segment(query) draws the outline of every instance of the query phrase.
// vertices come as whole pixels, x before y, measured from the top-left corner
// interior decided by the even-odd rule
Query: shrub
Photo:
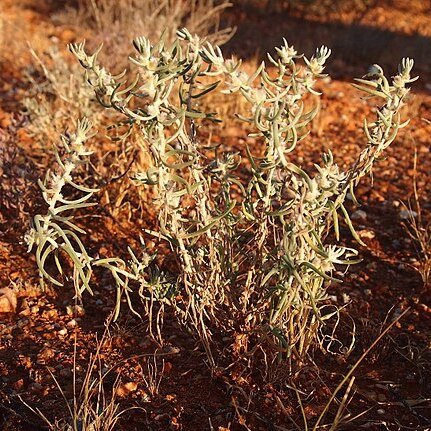
[[[69,64],[65,58],[57,49],[53,48],[42,55],[38,55],[31,47],[30,52],[35,62],[33,72],[27,74],[27,80],[31,84],[27,97],[22,101],[31,122],[29,130],[34,136],[38,136],[38,141],[43,143],[43,147],[46,147],[48,142],[55,140],[61,130],[65,130],[71,118],[89,117],[99,125],[101,115],[99,110],[94,112],[95,105],[93,93],[84,83],[78,73],[77,64]]]
[[[221,44],[229,40],[235,29],[221,26],[221,13],[232,4],[226,1],[210,0],[177,1],[167,0],[147,0],[143,1],[127,0],[79,0],[58,8],[54,19],[70,26],[80,23],[75,33],[89,32],[94,43],[104,42],[105,62],[113,69],[121,72],[127,64],[127,54],[120,62],[116,52],[129,52],[130,40],[137,35],[146,35],[156,39],[163,33],[167,41],[175,38],[175,30],[185,25],[193,31],[205,36],[214,43]],[[37,136],[43,152],[55,141],[61,132],[69,127],[70,118],[88,118],[97,130],[106,124],[111,124],[118,120],[107,111],[100,110],[90,87],[86,86],[77,70],[79,64],[75,62],[71,64],[63,54],[53,47],[44,53],[37,52],[30,48],[34,63],[28,68],[27,79],[29,83],[29,90],[23,102],[31,121],[27,129],[33,136]],[[98,157],[101,152],[97,152],[92,156],[91,165],[97,173],[92,177],[103,191],[104,198],[100,200],[113,217],[117,217],[120,212],[130,218],[132,210],[141,209],[148,197],[143,189],[131,196],[129,191],[135,188],[126,174],[131,164],[140,165],[141,170],[146,169],[146,157],[142,157],[143,151],[139,153],[140,143],[138,138],[128,140],[127,145],[121,147],[104,143],[103,157]],[[221,98],[225,108],[230,108],[220,96],[217,100],[207,103],[218,103]],[[112,151],[106,150],[109,145]],[[128,158],[133,158],[132,164]],[[110,37],[114,32],[115,38]],[[97,138],[100,143],[100,134]]]
[[[70,7],[56,14],[56,20],[69,25],[79,22],[81,27],[89,29],[96,33],[95,38],[105,44],[106,60],[113,68],[119,66],[117,52],[125,52],[129,47],[129,40],[141,35],[157,39],[164,33],[166,38],[171,42],[176,38],[176,29],[186,27],[191,31],[208,37],[211,42],[220,45],[228,41],[231,37],[235,29],[221,26],[221,13],[232,4],[224,0],[146,0],[142,1],[130,0],[78,0],[76,8]],[[126,57],[120,60],[121,67],[126,63]],[[115,33],[115,39],[111,35]]]
[[[44,269],[51,253],[61,271],[60,255],[65,252],[73,262],[77,296],[90,289],[91,270],[97,265],[111,271],[117,283],[119,297],[124,294],[128,297],[134,285],[144,303],[171,305],[181,320],[200,336],[213,366],[212,343],[221,334],[232,336],[239,351],[243,353],[262,343],[293,360],[304,361],[310,348],[322,343],[322,329],[328,319],[337,314],[337,308],[328,306],[327,285],[338,280],[333,276],[336,266],[357,263],[357,250],[340,245],[339,218],[343,219],[359,242],[344,204],[348,192],[354,197],[354,188],[396,137],[399,128],[404,127],[399,112],[409,91],[406,85],[416,79],[410,76],[414,61],[403,58],[396,76],[390,82],[378,65],[373,66],[365,79],[358,79],[356,86],[370,95],[383,99],[374,122],[364,124],[366,144],[351,169],[340,171],[331,153],[324,154],[315,172],[306,172],[288,158],[305,137],[317,108],[306,109],[309,98],[319,98],[314,83],[321,78],[330,50],[323,46],[309,60],[286,43],[276,49],[277,57],[267,56],[274,69],[270,72],[263,62],[251,76],[242,70],[241,61],[224,58],[220,49],[183,29],[173,44],[165,44],[162,37],[154,46],[144,37],[134,40],[137,55],[129,60],[136,69],[136,79],[130,84],[112,75],[98,63],[98,51],[88,55],[83,44],[70,44],[70,49],[85,70],[86,80],[103,106],[121,113],[130,132],[139,133],[153,162],[147,171],[133,173],[136,186],[155,189],[154,207],[158,220],[158,230],[145,233],[168,243],[177,263],[178,271],[169,277],[158,270],[146,249],[140,259],[130,250],[130,262],[115,257],[98,259],[89,256],[81,240],[83,230],[71,221],[75,209],[90,206],[89,200],[96,191],[72,182],[72,171],[84,163],[89,153],[84,146],[90,127],[87,121],[80,121],[76,135],[63,139],[68,155],[66,163],[59,158],[60,172],[48,175],[46,181],[40,184],[49,207],[47,215],[36,215],[34,226],[26,238],[30,249],[34,243],[41,276],[57,284],[61,283]],[[241,158],[239,154],[209,149],[201,142],[200,133],[209,123],[220,121],[215,113],[202,110],[198,102],[207,94],[216,91],[222,84],[224,93],[242,95],[250,105],[249,116],[240,116],[264,143],[263,155],[256,158],[246,146],[248,177],[241,176]],[[82,198],[68,201],[61,195],[66,183],[82,193]]]

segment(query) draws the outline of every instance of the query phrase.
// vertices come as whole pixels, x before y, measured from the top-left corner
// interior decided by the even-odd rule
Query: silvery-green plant
[[[72,220],[77,210],[97,205],[91,199],[99,190],[75,183],[74,177],[80,169],[89,163],[89,157],[93,152],[86,147],[86,142],[92,135],[91,129],[92,125],[86,118],[78,121],[75,133],[67,133],[61,136],[61,144],[54,148],[57,164],[57,169],[46,173],[45,179],[38,182],[44,200],[47,206],[47,213],[34,216],[31,227],[24,238],[28,246],[28,251],[34,250],[42,284],[46,280],[57,286],[63,286],[64,280],[69,275],[63,269],[66,257],[73,266],[73,284],[75,288],[76,297],[81,299],[84,290],[93,293],[90,282],[94,267],[103,267],[111,272],[117,288],[117,304],[115,316],[118,316],[122,295],[126,296],[129,302],[130,308],[134,311],[129,296],[129,281],[139,279],[145,285],[142,275],[145,266],[150,264],[152,259],[150,255],[144,255],[144,259],[138,261],[134,253],[129,249],[131,259],[128,265],[121,259],[117,257],[96,258],[90,255],[80,237],[86,232]],[[61,277],[52,275],[47,268],[51,259]],[[159,281],[160,277],[156,273],[153,284]]]
[[[344,204],[348,192],[352,193],[360,178],[370,172],[374,163],[395,137],[401,123],[399,112],[408,93],[406,85],[414,80],[409,76],[414,62],[404,58],[396,75],[390,83],[379,66],[375,66],[366,79],[358,80],[358,88],[383,100],[374,123],[364,125],[367,144],[350,170],[341,171],[330,153],[324,154],[314,173],[305,171],[292,162],[290,155],[307,135],[308,127],[318,109],[306,110],[306,100],[320,96],[314,85],[322,76],[330,50],[321,46],[309,60],[285,42],[269,60],[275,70],[270,73],[263,62],[251,76],[242,69],[241,61],[225,59],[221,50],[182,29],[174,43],[167,47],[162,39],[154,45],[144,36],[133,41],[137,54],[129,59],[136,71],[136,79],[130,83],[124,82],[123,75],[113,76],[97,61],[98,51],[90,55],[83,44],[71,44],[70,49],[85,70],[86,79],[101,104],[122,114],[129,129],[124,138],[130,133],[140,133],[153,164],[147,171],[133,173],[138,187],[154,187],[156,194],[153,203],[158,219],[159,230],[145,232],[169,243],[178,265],[174,288],[177,294],[172,294],[172,286],[148,275],[148,262],[141,263],[133,254],[133,264],[128,266],[122,259],[110,262],[87,259],[73,260],[81,271],[83,263],[105,265],[116,275],[116,268],[122,276],[118,285],[129,288],[128,279],[138,283],[140,296],[147,302],[155,299],[172,305],[184,322],[195,329],[203,341],[212,365],[211,338],[215,330],[235,335],[245,351],[252,339],[277,345],[276,350],[293,359],[303,360],[310,348],[323,339],[322,330],[327,320],[338,311],[328,308],[327,284],[336,281],[333,275],[337,265],[349,265],[357,261],[357,250],[339,245],[339,217],[343,218],[358,240]],[[240,117],[264,143],[264,155],[256,158],[246,146],[250,173],[247,181],[239,176],[240,154],[224,152],[219,148],[212,154],[201,141],[198,131],[210,121],[219,121],[215,114],[199,108],[199,100],[222,85],[224,93],[240,95],[250,104],[250,115]],[[38,259],[42,276],[44,260]],[[335,241],[327,234],[335,232]],[[85,287],[90,278],[84,275]]]
[[[62,143],[66,154],[65,161],[61,158],[56,147],[55,151],[58,167],[56,171],[48,171],[44,180],[38,182],[44,199],[48,207],[45,215],[36,215],[33,220],[33,225],[25,237],[29,252],[34,246],[36,250],[36,259],[42,280],[46,279],[55,285],[61,286],[63,283],[49,273],[46,268],[46,261],[49,256],[53,255],[59,274],[63,273],[61,262],[59,258],[59,252],[64,252],[69,256],[74,265],[74,271],[78,274],[81,281],[81,286],[90,289],[89,282],[91,275],[91,259],[78,235],[86,232],[71,221],[74,216],[68,215],[71,211],[95,205],[89,201],[92,196],[98,190],[77,184],[73,181],[72,172],[88,162],[88,156],[92,153],[85,146],[85,141],[89,138],[91,125],[86,119],[78,122],[76,133],[72,135],[62,135]],[[64,196],[66,185],[78,191],[83,196],[75,198]],[[81,288],[77,288],[80,293]]]

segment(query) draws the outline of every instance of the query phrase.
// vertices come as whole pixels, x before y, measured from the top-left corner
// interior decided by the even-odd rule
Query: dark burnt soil
[[[348,370],[386,327],[404,311],[408,311],[358,366],[340,429],[399,430],[431,429],[431,312],[430,295],[417,269],[421,260],[415,244],[405,229],[402,210],[413,196],[413,178],[416,174],[424,221],[431,219],[431,125],[424,120],[431,119],[430,65],[428,57],[431,16],[423,1],[396,2],[384,1],[358,16],[352,11],[322,15],[278,9],[264,15],[261,6],[236,7],[226,15],[238,25],[238,32],[227,48],[253,59],[279,43],[284,35],[301,51],[326,43],[335,43],[332,64],[327,67],[338,79],[322,84],[322,109],[309,138],[298,149],[295,157],[307,168],[330,148],[341,166],[349,165],[365,143],[361,128],[364,115],[370,118],[372,101],[364,101],[347,81],[366,72],[368,65],[379,61],[394,68],[403,52],[416,58],[421,81],[413,86],[413,98],[404,115],[412,119],[387,152],[387,157],[374,168],[373,181],[366,179],[356,191],[361,208],[349,207],[356,216],[355,225],[367,248],[355,244],[347,230],[343,230],[345,242],[359,249],[363,261],[349,269],[342,284],[328,288],[333,302],[343,307],[337,337],[348,344],[354,334],[355,346],[348,358],[334,345],[332,354],[315,353],[309,363],[289,374],[284,364],[271,364],[266,381],[256,369],[252,373],[238,357],[233,366],[228,344],[218,358],[219,368],[211,374],[202,346],[167,312],[160,342],[150,337],[147,326],[124,309],[120,319],[106,330],[105,323],[116,301],[112,282],[97,273],[94,297],[85,296],[85,311],[74,301],[72,288],[39,290],[36,263],[31,253],[27,254],[23,239],[30,217],[43,206],[36,182],[53,154],[41,154],[35,138],[29,135],[21,103],[28,86],[25,75],[30,58],[23,45],[26,39],[41,50],[55,42],[63,49],[66,43],[80,38],[77,26],[54,26],[48,15],[60,6],[54,2],[30,1],[19,3],[3,0],[3,13],[10,33],[21,34],[16,38],[4,33],[3,40],[11,40],[0,59],[0,288],[13,287],[18,297],[16,313],[0,314],[0,430],[25,431],[49,429],[24,403],[40,410],[52,421],[69,415],[63,396],[70,401],[73,396],[73,368],[80,387],[92,356],[100,345],[99,356],[105,370],[110,370],[104,382],[108,396],[117,376],[122,377],[117,393],[120,408],[141,407],[123,413],[118,430],[284,430],[305,429],[297,396],[291,385],[295,384],[311,426]],[[126,209],[111,213],[106,202],[95,210],[96,217],[85,221],[91,252],[123,254],[127,244],[137,246],[142,228],[151,227],[156,215],[148,208],[134,210],[131,220]],[[220,129],[214,140],[243,152],[244,143],[257,147],[242,128],[235,125]],[[341,391],[321,424],[332,423],[345,390]],[[418,155],[417,173],[412,167],[415,147]],[[367,37],[380,42],[371,46]]]

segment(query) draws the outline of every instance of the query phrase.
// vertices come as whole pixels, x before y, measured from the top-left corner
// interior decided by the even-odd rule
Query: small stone
[[[399,216],[402,220],[405,220],[415,218],[419,215],[418,214],[416,211],[406,209],[400,211]]]
[[[47,319],[52,319],[57,317],[58,315],[58,314],[57,310],[53,309],[49,309],[43,313],[43,317]]]
[[[33,314],[37,314],[39,311],[39,306],[35,305],[36,306],[32,306],[30,309],[30,313]]]
[[[31,311],[29,307],[27,307],[23,309],[19,314],[19,315],[24,317],[29,316],[31,315]]]
[[[84,307],[80,305],[76,305],[75,308],[75,316],[80,317],[84,316],[85,315],[85,311]]]
[[[0,313],[13,313],[16,311],[17,305],[17,299],[16,295],[13,290],[7,287],[0,289]]]
[[[66,326],[68,327],[66,328],[72,329],[76,327],[77,325],[77,321],[74,319],[73,319],[69,321]]]
[[[78,317],[85,315],[85,311],[83,307],[79,305],[69,305],[66,307],[66,311],[67,315],[71,316]]]
[[[367,214],[365,211],[361,210],[356,210],[351,216],[351,218],[352,220],[365,221],[367,220]]]
[[[19,356],[18,354],[19,363],[27,370],[31,369],[33,366],[32,360],[30,356],[26,356],[22,354],[20,354]]]
[[[12,122],[11,119],[11,115],[5,114],[7,113],[2,112],[0,115],[0,128],[1,126],[4,130],[5,129],[10,126]]]
[[[54,358],[55,354],[54,350],[48,347],[47,347],[43,349],[42,350],[37,356],[37,364],[43,365],[47,363],[49,361]]]
[[[380,392],[377,396],[378,401],[384,403],[382,402],[387,402],[387,399],[385,395],[381,393]]]
[[[367,239],[371,239],[375,238],[375,234],[372,230],[364,229],[357,232],[359,234],[360,238]]]
[[[137,382],[128,382],[124,384],[119,386],[116,390],[116,395],[122,398],[123,398],[136,391],[138,386]]]
[[[20,328],[21,328],[26,325],[29,321],[27,318],[22,318],[17,321],[17,327]]]
[[[180,353],[180,348],[179,348],[175,346],[165,346],[160,350],[162,351],[164,355],[175,355]]]

